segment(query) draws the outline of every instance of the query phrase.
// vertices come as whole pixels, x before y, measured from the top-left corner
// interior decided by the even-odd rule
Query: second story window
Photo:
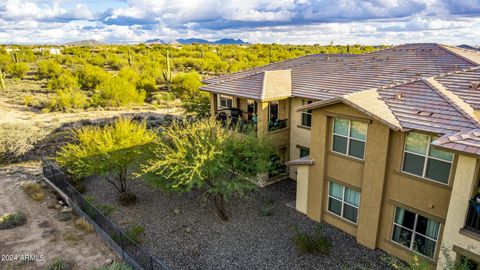
[[[301,126],[310,127],[311,127],[312,115],[312,110],[305,110],[301,112]],[[312,101],[310,100],[303,100],[302,105],[304,105],[312,103]]]
[[[232,108],[233,106],[233,98],[229,96],[220,95],[220,107],[223,108]]]
[[[454,155],[451,153],[437,149],[431,146],[431,142],[436,138],[426,134],[411,132],[407,133],[404,153],[402,171],[408,173],[446,184],[448,183]]]
[[[332,151],[360,159],[364,159],[365,146],[367,133],[367,123],[351,120],[339,118],[334,118]]]

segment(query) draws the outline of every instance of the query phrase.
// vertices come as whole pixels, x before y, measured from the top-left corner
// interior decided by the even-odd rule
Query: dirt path
[[[49,188],[45,188],[45,199],[39,203],[28,197],[20,187],[21,182],[34,180],[39,178],[39,164],[28,164],[3,167],[0,168],[0,215],[7,212],[21,211],[25,213],[27,218],[27,223],[22,226],[6,230],[0,230],[0,256],[11,255],[37,255],[37,261],[26,262],[17,260],[8,262],[0,260],[0,269],[42,269],[57,259],[61,259],[71,262],[75,269],[88,270],[104,265],[107,259],[118,260],[111,250],[92,232],[86,232],[73,226],[76,216],[67,221],[59,221],[59,214],[62,208],[58,203],[55,196]]]
[[[0,124],[5,123],[12,123],[39,124],[42,126],[59,126],[64,123],[81,121],[82,120],[87,120],[94,121],[97,119],[108,119],[117,116],[135,114],[140,114],[148,117],[151,115],[158,117],[162,117],[167,114],[178,116],[184,114],[184,110],[179,107],[168,109],[159,109],[137,108],[110,110],[86,111],[81,111],[69,113],[56,112],[46,113],[39,113],[28,110],[27,107],[9,103],[0,98]]]

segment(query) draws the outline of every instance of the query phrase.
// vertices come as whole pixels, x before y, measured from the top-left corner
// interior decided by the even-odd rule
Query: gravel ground
[[[260,189],[243,199],[232,199],[226,204],[230,219],[227,223],[221,221],[210,202],[206,202],[201,199],[198,192],[180,195],[174,194],[165,194],[140,181],[133,182],[130,188],[138,197],[136,205],[125,207],[118,204],[113,187],[103,179],[90,179],[87,184],[88,190],[86,194],[94,196],[97,203],[112,205],[116,209],[110,217],[124,229],[131,224],[139,224],[146,228],[143,237],[143,245],[151,254],[164,261],[172,269],[390,269],[381,259],[386,254],[378,250],[370,250],[356,243],[354,238],[331,226],[324,224],[324,230],[331,240],[332,248],[329,255],[312,255],[299,253],[292,241],[293,233],[291,228],[293,224],[304,231],[313,231],[318,224],[295,210],[286,206],[286,203],[295,199],[295,183],[290,180],[281,181],[266,188]],[[260,207],[268,205],[269,201],[273,203],[273,214],[269,216],[261,216]]]

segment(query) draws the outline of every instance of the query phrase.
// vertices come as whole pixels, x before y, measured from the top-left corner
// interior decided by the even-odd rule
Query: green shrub
[[[36,201],[43,201],[43,200],[45,196],[44,192],[40,184],[33,182],[24,182],[26,183],[22,183],[21,186],[20,186],[29,197]]]
[[[199,117],[206,117],[210,115],[210,103],[209,96],[208,94],[204,92],[200,92],[198,96],[194,98],[190,99],[183,100],[183,106],[187,112],[192,113]]]
[[[309,234],[305,232],[301,232],[298,228],[294,228],[295,234],[293,239],[295,244],[300,252],[307,253],[315,253],[324,254],[330,252],[331,244],[329,238],[324,235],[323,227],[319,225],[315,230],[314,234]]]
[[[179,73],[174,76],[172,83],[172,88],[173,92],[175,92],[177,96],[184,99],[197,97],[199,94],[199,87],[202,85],[201,80],[201,76],[197,72],[193,71],[188,73]]]
[[[34,106],[36,102],[35,103],[35,99],[33,95],[28,95],[24,97],[24,105],[28,107],[33,106]]]
[[[67,111],[70,109],[85,109],[88,104],[87,95],[83,91],[79,90],[69,89],[63,90],[57,90],[55,96],[53,96],[48,106],[51,110],[56,111]]]
[[[64,89],[75,90],[80,89],[80,85],[76,77],[69,71],[65,71],[65,72],[61,74],[61,75],[49,80],[47,86],[47,88],[53,91],[60,90],[66,90]]]
[[[73,266],[68,262],[61,259],[57,259],[52,263],[48,265],[48,266],[43,269],[45,270],[69,270],[73,269]]]
[[[26,63],[22,62],[18,63],[13,63],[8,66],[6,71],[14,78],[16,78],[20,79],[24,78],[29,69],[29,67]]]
[[[7,213],[1,216],[0,217],[0,230],[13,228],[19,226],[23,225],[26,223],[26,219],[25,215],[21,212],[18,212],[14,213]]]
[[[37,63],[37,71],[39,75],[39,77],[48,78],[54,78],[59,76],[63,71],[62,66],[56,61],[51,59],[49,60],[43,60]]]
[[[105,266],[98,268],[94,269],[96,270],[134,270],[131,267],[124,263],[120,263],[114,262],[110,265]]]
[[[0,163],[2,163],[13,159],[18,158],[27,153],[34,148],[35,144],[42,140],[49,134],[49,130],[42,128],[29,124],[0,124]]]
[[[132,225],[131,225],[127,231],[125,233],[131,240],[138,244],[141,243],[141,236],[144,232],[145,231],[144,227],[136,224]]]
[[[105,205],[99,204],[101,205],[96,205],[96,207],[105,217],[109,217],[113,212],[116,209],[113,206],[109,205]]]
[[[93,105],[99,105],[105,107],[113,107],[124,106],[132,104],[141,104],[144,102],[146,95],[144,91],[138,91],[132,83],[123,77],[116,76],[109,80],[102,82],[97,88],[96,93],[97,97],[92,100]],[[100,104],[94,104],[93,100],[94,100]]]
[[[97,66],[95,66],[87,64],[80,68],[76,73],[77,77],[82,89],[89,90],[93,90],[99,85],[104,82],[109,80],[111,77],[111,75],[103,69]]]

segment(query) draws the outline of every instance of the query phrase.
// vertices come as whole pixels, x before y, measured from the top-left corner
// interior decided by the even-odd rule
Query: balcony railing
[[[288,119],[282,119],[284,120],[280,120],[270,121],[268,124],[268,130],[269,132],[282,129],[287,128],[288,124]]]
[[[480,203],[475,200],[477,199],[473,199],[469,201],[469,205],[466,222],[465,227],[467,229],[475,232],[480,234]]]

